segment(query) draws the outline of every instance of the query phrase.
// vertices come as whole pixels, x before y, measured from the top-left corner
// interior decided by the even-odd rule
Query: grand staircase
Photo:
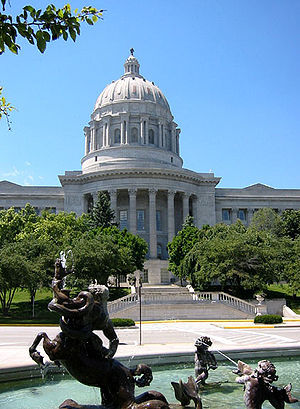
[[[110,317],[130,318],[136,321],[139,320],[141,310],[142,320],[199,319],[240,319],[253,318],[257,312],[257,306],[246,301],[222,292],[196,292],[191,288],[181,287],[174,285],[165,285],[163,286],[146,286],[142,287],[141,296],[141,300],[138,293],[128,295],[117,300],[108,303],[108,309]]]

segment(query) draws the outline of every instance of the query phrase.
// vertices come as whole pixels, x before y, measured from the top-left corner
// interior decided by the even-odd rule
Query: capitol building
[[[180,155],[180,129],[174,120],[167,99],[155,83],[144,78],[140,73],[140,65],[132,50],[124,65],[124,72],[122,76],[105,87],[97,99],[89,123],[84,129],[84,155],[81,161],[81,171],[66,171],[64,175],[59,176],[61,187],[22,186],[6,181],[0,182],[0,205],[1,209],[13,206],[17,209],[29,202],[39,212],[43,209],[55,212],[75,212],[79,215],[89,211],[99,191],[109,191],[111,206],[121,229],[126,228],[131,232],[140,236],[146,240],[149,248],[148,256],[143,274],[144,281],[154,284],[161,283],[169,283],[172,277],[168,270],[167,244],[181,228],[185,218],[189,215],[193,216],[195,225],[200,227],[204,224],[214,224],[220,222],[233,223],[239,218],[246,226],[250,223],[254,212],[258,209],[268,207],[280,212],[286,209],[300,209],[300,189],[276,189],[259,183],[241,189],[216,187],[221,179],[212,173],[199,173],[183,168],[183,161]]]

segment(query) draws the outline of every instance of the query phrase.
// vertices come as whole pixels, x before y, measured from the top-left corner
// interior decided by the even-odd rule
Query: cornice
[[[211,185],[216,186],[219,182],[221,178],[215,177],[209,178],[188,170],[182,170],[154,168],[149,169],[139,168],[135,168],[133,169],[120,169],[106,170],[76,175],[60,175],[59,179],[62,185],[71,184],[81,185],[90,182],[100,180],[115,179],[120,177],[124,178],[128,177],[142,178],[149,177],[153,179],[163,178],[181,181],[184,181],[198,185]]]
[[[262,193],[261,195],[255,194],[257,195],[241,195],[239,196],[238,194],[234,195],[218,196],[216,193],[215,199],[216,197],[216,201],[221,201],[234,200],[245,201],[249,202],[251,200],[261,200],[280,201],[291,200],[300,201],[300,195],[298,196],[288,195],[290,196],[265,195]]]

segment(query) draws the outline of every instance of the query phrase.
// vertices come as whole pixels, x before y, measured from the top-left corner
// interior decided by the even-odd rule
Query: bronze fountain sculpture
[[[135,385],[139,387],[149,386],[153,378],[151,367],[141,363],[131,370],[113,358],[117,350],[119,342],[118,338],[108,314],[107,307],[108,291],[107,287],[96,283],[89,286],[88,291],[82,291],[74,298],[70,298],[70,290],[64,289],[64,281],[66,276],[74,271],[74,269],[67,270],[65,256],[62,252],[60,258],[56,260],[54,277],[52,282],[53,300],[48,304],[48,308],[60,315],[60,325],[61,331],[52,341],[45,332],[39,332],[29,350],[30,357],[40,366],[44,367],[43,358],[36,348],[43,338],[43,348],[50,359],[58,366],[62,365],[75,379],[86,385],[100,388],[102,405],[81,405],[71,399],[67,399],[60,405],[60,409],[169,409],[170,407],[164,395],[156,391],[148,391],[136,397],[134,393]],[[258,367],[254,370],[242,361],[238,361],[237,370],[233,372],[238,374],[237,382],[244,384],[244,401],[247,409],[261,409],[264,401],[268,400],[275,409],[283,409],[285,403],[293,403],[299,401],[291,396],[291,383],[283,388],[278,388],[271,384],[278,379],[275,367],[270,361],[263,360],[258,363]],[[203,336],[196,339],[195,364],[195,379],[190,375],[186,384],[182,381],[172,383],[176,397],[183,407],[189,405],[191,400],[195,403],[195,409],[202,409],[202,404],[199,392],[201,387],[205,386],[209,369],[215,370],[218,366],[214,354],[207,349],[213,344],[209,337]],[[101,338],[92,331],[100,329],[109,342],[108,349],[104,347]],[[218,351],[232,362],[237,364],[224,354]]]
[[[261,409],[264,401],[269,401],[272,406],[277,409],[283,409],[286,403],[294,403],[299,401],[297,399],[292,397],[291,393],[292,385],[290,383],[281,389],[271,384],[279,379],[276,373],[276,368],[269,360],[263,360],[258,362],[257,368],[253,370],[250,366],[241,361],[238,361],[238,368],[235,372],[241,375],[236,378],[236,382],[239,383],[244,384],[244,402],[247,409]]]
[[[47,307],[61,316],[60,321],[61,332],[52,340],[43,332],[39,333],[29,349],[30,356],[40,367],[44,365],[43,358],[36,348],[43,338],[43,349],[50,359],[57,365],[63,365],[68,372],[80,382],[86,385],[100,388],[102,403],[101,408],[120,409],[165,409],[169,408],[167,400],[160,392],[150,391],[135,397],[134,393],[135,385],[141,387],[150,385],[153,378],[151,368],[143,363],[132,369],[127,368],[114,358],[119,341],[107,312],[107,304],[108,292],[107,287],[95,284],[89,287],[89,291],[82,291],[74,298],[70,298],[70,290],[63,289],[63,279],[74,270],[68,271],[62,257],[55,262],[55,274],[52,282],[53,298]],[[60,405],[60,408],[88,408],[68,399]],[[100,338],[92,331],[101,329],[104,335],[109,341],[109,349],[104,347]]]

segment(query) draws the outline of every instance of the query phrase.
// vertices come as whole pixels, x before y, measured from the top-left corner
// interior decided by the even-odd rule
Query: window
[[[134,127],[134,128],[131,129],[130,142],[133,143],[137,143],[138,141],[138,129]]]
[[[148,269],[143,269],[141,272],[140,276],[142,283],[148,283],[149,279],[148,281]]]
[[[97,156],[95,156],[95,162],[97,162]]]
[[[138,231],[142,231],[145,230],[145,211],[143,210],[137,210],[137,229]]]
[[[120,144],[121,138],[120,130],[118,127],[116,130],[115,128],[114,135],[114,143],[116,144]]]
[[[156,229],[157,231],[161,231],[162,230],[161,221],[161,212],[162,211],[158,210],[156,212]]]
[[[157,244],[157,257],[158,259],[162,259],[162,248],[161,244]]]
[[[239,209],[238,212],[238,219],[240,219],[242,221],[246,221],[246,210],[244,209]]]
[[[149,131],[149,144],[154,144],[155,142],[155,136],[154,131],[155,130],[151,129]]]
[[[230,209],[222,209],[222,221],[230,221],[231,217],[230,218],[231,214]]]
[[[120,229],[122,230],[126,228],[127,230],[128,226],[128,223],[127,210],[120,210],[119,216],[120,224]]]

